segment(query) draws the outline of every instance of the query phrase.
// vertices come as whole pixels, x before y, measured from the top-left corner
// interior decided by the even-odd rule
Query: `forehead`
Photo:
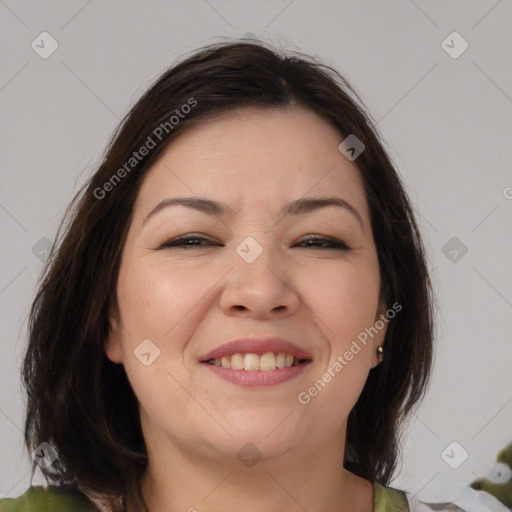
[[[207,197],[228,203],[235,208],[250,207],[256,210],[268,209],[270,204],[276,211],[282,203],[301,197],[320,195],[339,195],[357,205],[363,216],[368,214],[362,179],[357,166],[343,156],[338,147],[344,138],[336,129],[313,112],[302,108],[264,109],[253,107],[245,107],[214,117],[189,128],[172,142],[149,171],[139,193],[136,208],[146,215],[153,204],[168,197],[182,195]]]

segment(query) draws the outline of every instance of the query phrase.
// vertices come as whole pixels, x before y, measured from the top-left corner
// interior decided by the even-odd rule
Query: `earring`
[[[377,354],[379,361],[379,363],[382,362],[383,358],[383,346],[379,346],[377,349]]]

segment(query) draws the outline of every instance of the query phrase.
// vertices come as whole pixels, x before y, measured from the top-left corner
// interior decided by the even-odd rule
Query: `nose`
[[[233,256],[233,267],[226,277],[226,283],[220,299],[220,306],[227,315],[249,317],[261,319],[273,318],[285,316],[295,313],[299,309],[300,302],[290,271],[285,268],[285,262],[277,250],[273,251],[264,247],[262,253],[253,261],[249,263],[236,253]]]

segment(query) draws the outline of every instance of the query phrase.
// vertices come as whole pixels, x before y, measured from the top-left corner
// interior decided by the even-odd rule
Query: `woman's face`
[[[371,368],[377,364],[376,348],[384,342],[385,326],[362,342],[365,330],[373,326],[387,307],[379,299],[379,270],[363,183],[355,163],[345,158],[338,148],[344,137],[315,114],[304,109],[268,110],[244,108],[189,129],[174,141],[149,171],[138,196],[123,253],[117,287],[119,314],[111,316],[111,332],[105,350],[111,361],[123,364],[139,403],[144,436],[149,451],[163,450],[166,442],[185,453],[207,457],[241,457],[253,450],[264,458],[283,454],[299,446],[302,456],[317,449],[320,443],[344,443],[347,416],[356,402]],[[297,205],[284,216],[281,211],[291,203],[321,198],[337,198],[342,206]],[[228,342],[252,337],[252,343],[220,349],[217,365],[205,361],[210,353]],[[199,198],[218,203],[221,207],[192,208]],[[162,201],[190,197],[189,204],[162,205]],[[274,337],[289,340],[293,347],[260,340]],[[339,246],[311,239],[311,235],[341,241]],[[288,368],[293,354],[308,361]],[[190,240],[181,246],[172,241],[186,234]]]

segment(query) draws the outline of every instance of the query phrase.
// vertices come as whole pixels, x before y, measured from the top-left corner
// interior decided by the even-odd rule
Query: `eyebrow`
[[[183,197],[181,198],[167,198],[157,204],[143,220],[143,225],[152,217],[161,211],[169,207],[178,205],[193,209],[206,214],[214,216],[225,216],[229,214],[233,214],[235,210],[227,205],[210,199],[199,197]],[[287,203],[282,207],[280,212],[281,216],[296,215],[302,215],[323,208],[330,206],[336,206],[345,209],[354,215],[357,219],[360,225],[364,228],[362,218],[356,208],[344,199],[337,197],[320,197],[316,198],[301,198]]]

